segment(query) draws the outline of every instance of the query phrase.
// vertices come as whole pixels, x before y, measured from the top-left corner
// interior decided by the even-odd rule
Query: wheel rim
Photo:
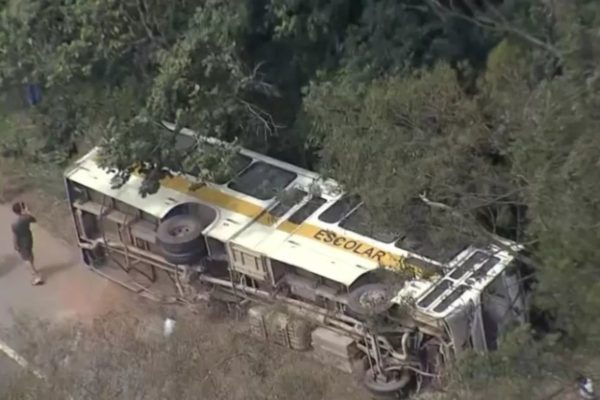
[[[391,307],[391,292],[387,286],[376,284],[373,284],[357,289],[357,292],[350,301],[353,305],[350,306],[354,311],[365,316],[373,316],[384,312]]]
[[[189,227],[190,226],[176,226],[168,231],[171,236],[176,237],[180,237],[190,233],[191,231]]]

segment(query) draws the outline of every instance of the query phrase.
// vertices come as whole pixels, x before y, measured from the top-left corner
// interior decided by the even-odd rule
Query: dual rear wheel
[[[178,265],[190,265],[199,262],[206,254],[206,247],[202,233],[204,226],[200,218],[190,214],[183,214],[168,218],[159,225],[157,232],[157,242],[164,258],[170,263]]]

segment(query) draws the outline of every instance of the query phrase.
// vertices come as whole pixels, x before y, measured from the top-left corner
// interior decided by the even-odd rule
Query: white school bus
[[[515,265],[514,246],[508,242],[501,248],[494,245],[476,247],[459,241],[439,246],[430,245],[426,236],[398,228],[397,232],[372,231],[366,210],[359,198],[345,194],[336,182],[321,178],[318,174],[242,148],[235,156],[233,177],[225,182],[206,182],[199,186],[195,177],[178,173],[162,180],[158,192],[142,198],[139,194],[142,177],[134,173],[122,187],[112,186],[113,176],[96,163],[98,149],[93,149],[65,172],[65,183],[83,260],[94,271],[139,293],[154,296],[181,276],[198,297],[244,307],[253,335],[307,353],[348,372],[361,373],[365,387],[377,396],[398,396],[426,384],[438,384],[445,366],[464,349],[493,350],[499,335],[513,322],[526,321],[526,300]],[[182,150],[194,143],[194,132],[183,129],[177,138]],[[208,140],[209,145],[221,145],[216,141]]]

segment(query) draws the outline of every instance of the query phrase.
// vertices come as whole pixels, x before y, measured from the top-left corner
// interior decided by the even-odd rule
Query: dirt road
[[[25,314],[53,321],[71,317],[87,317],[102,313],[124,301],[129,294],[81,266],[77,252],[35,223],[32,227],[34,238],[34,252],[38,268],[47,281],[43,286],[32,287],[29,271],[13,250],[10,223],[14,217],[10,209],[5,204],[0,206],[0,327],[10,327],[14,321],[13,313]]]

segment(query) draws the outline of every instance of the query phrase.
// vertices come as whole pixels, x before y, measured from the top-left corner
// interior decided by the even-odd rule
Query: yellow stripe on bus
[[[264,210],[264,208],[244,200],[235,197],[216,189],[205,185],[194,190],[190,190],[190,183],[183,177],[176,176],[163,179],[161,182],[162,186],[187,194],[212,205],[240,214],[253,218],[258,217]]]
[[[323,229],[317,226],[305,223],[298,226],[295,230],[290,227],[295,224],[285,221],[278,229],[303,236],[317,241],[340,250],[353,253],[353,254],[377,263],[384,268],[400,272],[405,272],[417,277],[424,278],[430,278],[435,276],[435,272],[426,270],[415,265],[407,263],[404,257],[396,255],[372,245],[354,238],[344,236],[331,230]]]
[[[345,237],[334,232],[306,223],[298,225],[288,221],[284,221],[275,229],[315,240],[340,250],[345,251],[377,263],[387,269],[406,272],[418,277],[429,278],[435,276],[434,271],[428,271],[412,264],[407,263],[405,258],[391,253],[356,239]],[[206,185],[190,191],[190,182],[183,177],[175,176],[161,180],[162,186],[191,196],[210,204],[248,217],[265,226],[272,226],[277,222],[278,218],[272,215],[264,208]]]

